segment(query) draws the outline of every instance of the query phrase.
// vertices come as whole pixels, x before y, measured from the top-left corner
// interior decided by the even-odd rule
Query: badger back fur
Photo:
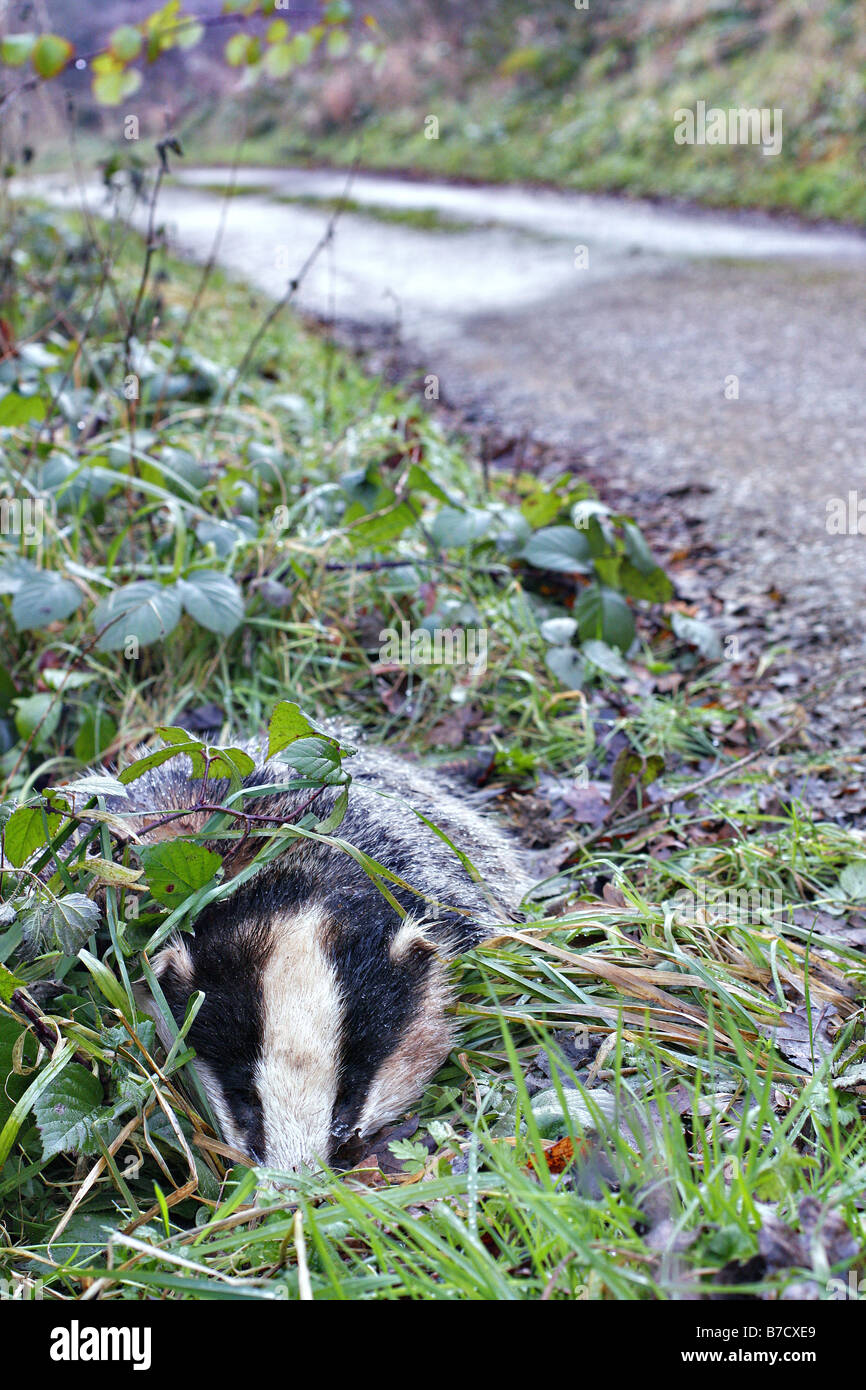
[[[173,937],[153,962],[161,989],[179,1025],[193,991],[206,996],[187,1036],[196,1053],[195,1067],[228,1142],[254,1160],[282,1170],[323,1160],[338,1163],[358,1142],[407,1109],[451,1049],[454,1034],[449,1012],[448,958],[488,937],[495,926],[515,913],[530,883],[508,835],[468,804],[468,793],[441,775],[379,748],[363,748],[347,763],[352,773],[348,810],[337,833],[429,899],[389,881],[388,888],[405,912],[402,917],[349,853],[315,839],[291,838],[283,852],[225,899],[207,906],[195,920],[194,931]],[[208,815],[200,813],[147,830],[161,815],[226,795],[227,783],[209,782],[205,798],[186,758],[178,757],[151,771],[130,787],[135,798],[131,825],[146,839],[200,830]],[[291,821],[311,793],[304,790],[276,790],[247,803],[254,812]],[[243,745],[258,764],[246,787],[289,781],[294,774],[288,762],[265,762],[263,745]],[[314,804],[321,819],[332,806],[338,791],[327,787]],[[472,879],[452,845],[468,856],[484,883]],[[413,812],[412,807],[438,827],[451,846]],[[236,840],[216,846],[227,855]]]

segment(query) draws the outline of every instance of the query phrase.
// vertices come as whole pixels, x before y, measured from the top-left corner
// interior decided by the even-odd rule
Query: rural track
[[[436,377],[443,400],[573,452],[619,490],[656,497],[658,506],[687,507],[725,560],[717,591],[732,613],[772,592],[774,616],[766,643],[812,646],[820,662],[856,663],[863,652],[866,534],[831,534],[827,510],[852,494],[866,507],[866,237],[854,229],[815,227],[758,214],[731,214],[529,188],[466,186],[334,171],[207,168],[179,171],[162,192],[158,211],[176,249],[201,260],[209,256],[222,218],[218,261],[271,296],[279,296],[322,236],[334,199],[346,194],[352,203],[298,289],[297,306],[318,317],[381,329],[393,324],[423,375]],[[51,198],[75,203],[83,192],[53,178]],[[213,186],[231,183],[244,192],[225,201]],[[418,226],[418,213],[433,213],[436,226]],[[94,185],[85,194],[95,209],[101,196]]]

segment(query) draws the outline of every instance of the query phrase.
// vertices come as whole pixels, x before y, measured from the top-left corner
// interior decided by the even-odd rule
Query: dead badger
[[[389,882],[388,887],[407,914],[403,918],[349,853],[314,840],[293,837],[284,852],[225,899],[204,909],[189,932],[175,938],[154,958],[154,968],[174,1019],[181,1024],[190,995],[201,990],[206,997],[187,1036],[196,1053],[195,1067],[228,1142],[255,1160],[283,1170],[314,1161],[345,1162],[359,1141],[408,1108],[449,1052],[455,1034],[448,1012],[447,959],[479,942],[517,909],[530,884],[508,835],[466,803],[469,794],[436,772],[383,750],[361,747],[352,760],[349,805],[338,834],[436,903]],[[147,835],[145,828],[163,814],[198,803],[202,783],[191,778],[188,760],[177,757],[131,784],[136,814],[131,822],[146,839],[202,829],[206,813],[169,822]],[[255,812],[290,819],[311,794],[305,789],[256,798]],[[286,762],[263,765],[263,746],[245,744],[258,766],[245,785],[288,781],[293,774]],[[468,874],[453,846],[467,856],[484,880],[487,892]],[[315,805],[322,817],[337,795],[328,787]],[[413,812],[413,807],[442,831],[446,841]],[[209,803],[220,785],[208,784]]]

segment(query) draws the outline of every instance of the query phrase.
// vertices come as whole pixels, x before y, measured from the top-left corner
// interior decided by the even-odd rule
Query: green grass
[[[674,1299],[737,1285],[769,1293],[808,1278],[824,1296],[861,1264],[866,1145],[861,1117],[864,964],[844,933],[847,912],[863,899],[863,836],[817,820],[804,805],[761,813],[758,794],[774,779],[772,762],[738,773],[734,796],[698,782],[705,757],[730,767],[716,740],[742,713],[719,671],[702,666],[674,637],[663,577],[623,519],[604,516],[585,532],[573,523],[589,496],[580,480],[484,474],[412,394],[367,377],[353,360],[282,313],[256,338],[269,307],[244,285],[160,257],[151,266],[137,322],[139,401],[125,399],[130,316],[141,282],[141,243],[118,224],[66,225],[53,215],[13,207],[6,237],[19,250],[1,314],[19,352],[0,365],[3,495],[32,491],[48,501],[41,547],[0,536],[0,580],[13,590],[21,559],[36,562],[39,577],[0,597],[0,821],[7,858],[0,883],[0,1275],[49,1298]],[[146,950],[214,890],[208,881],[170,916],[116,825],[90,817],[85,832],[48,788],[68,781],[211,701],[224,711],[224,734],[263,728],[279,701],[295,701],[312,715],[348,715],[375,740],[398,740],[428,758],[448,753],[470,728],[489,746],[518,822],[539,774],[606,766],[606,742],[624,731],[635,754],[635,796],[654,756],[666,760],[666,790],[679,796],[585,843],[569,828],[570,860],[539,892],[527,922],[454,965],[460,1044],[418,1106],[416,1129],[349,1174],[252,1171],[218,1140],[194,1083],[182,1035],[166,1058],[133,1000]],[[136,580],[189,594],[209,571],[220,602],[191,610],[132,658],[106,641],[98,604]],[[390,667],[379,658],[379,628],[434,616],[444,624],[483,625],[490,642],[487,670]],[[637,623],[629,660],[641,673],[692,670],[676,697],[644,697],[612,725],[598,716],[630,677],[616,642]],[[571,593],[524,554],[556,524],[595,547]],[[601,573],[619,602],[607,638],[575,613]],[[804,1235],[788,1263],[759,1262],[761,1230],[774,1220]],[[795,1014],[797,1044],[774,1045],[773,1028],[782,1014]],[[748,921],[719,907],[739,891],[756,895]],[[58,403],[50,440],[32,402]],[[49,608],[34,621],[26,603],[42,583]],[[312,815],[285,834],[319,833]],[[809,1197],[823,1213],[814,1234]]]

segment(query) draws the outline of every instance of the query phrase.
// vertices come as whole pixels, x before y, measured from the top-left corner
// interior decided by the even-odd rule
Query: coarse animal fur
[[[516,912],[531,883],[508,834],[469,805],[469,792],[442,775],[382,749],[363,746],[346,764],[352,774],[348,811],[336,834],[377,861],[418,892],[385,880],[406,915],[401,917],[351,854],[315,839],[291,838],[282,854],[240,885],[232,895],[205,908],[194,922],[194,934],[177,934],[154,959],[154,969],[175,1020],[180,1024],[193,991],[206,996],[186,1038],[196,1052],[195,1066],[227,1142],[257,1161],[283,1171],[319,1161],[341,1163],[368,1136],[409,1107],[453,1046],[447,960],[477,943]],[[147,831],[163,815],[200,802],[202,783],[191,778],[189,761],[178,756],[130,785],[134,801],[117,804],[145,840],[199,830],[208,817],[200,812]],[[265,763],[262,743],[242,745],[258,764],[245,787],[279,784],[293,777],[289,755]],[[279,790],[255,799],[255,813],[290,820],[311,794],[306,790]],[[338,792],[326,787],[314,805],[322,819]],[[216,804],[228,785],[210,782],[205,800]],[[481,875],[481,884],[465,869],[455,845]],[[225,871],[236,872],[239,865],[229,857]],[[216,846],[225,853],[236,840]]]

